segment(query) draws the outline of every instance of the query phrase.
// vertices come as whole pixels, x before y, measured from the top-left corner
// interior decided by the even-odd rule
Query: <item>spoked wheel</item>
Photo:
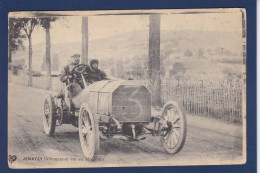
[[[78,122],[79,128],[79,135],[80,141],[84,156],[89,160],[95,160],[96,154],[99,149],[100,142],[99,139],[99,128],[97,120],[93,115],[88,105],[89,104],[83,103],[80,109],[79,118],[79,124]]]
[[[45,97],[44,106],[43,124],[44,130],[47,135],[53,135],[55,131],[56,124],[56,120],[55,116],[56,112],[56,108],[53,97],[50,95],[49,95]]]
[[[166,103],[164,107],[163,108],[161,118],[166,121],[167,126],[167,130],[162,134],[161,138],[161,142],[165,150],[169,153],[174,154],[180,151],[182,148],[185,142],[187,130],[186,123],[186,116],[184,111],[181,106],[176,103],[176,102],[171,101],[167,103]]]

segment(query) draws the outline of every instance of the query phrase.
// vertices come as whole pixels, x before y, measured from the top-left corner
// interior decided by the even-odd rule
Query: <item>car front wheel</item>
[[[56,108],[53,97],[51,96],[53,95],[49,95],[45,97],[44,103],[44,107],[43,124],[44,130],[47,135],[53,135],[55,131],[56,123],[56,117],[55,119],[56,112]]]
[[[91,161],[94,160],[95,160],[97,152],[98,152],[100,143],[99,134],[99,128],[97,119],[94,117],[90,108],[87,103],[83,103],[81,106],[78,120],[79,134],[80,141],[83,153],[86,158]]]
[[[167,153],[174,154],[180,151],[183,147],[186,139],[187,129],[186,116],[184,111],[182,107],[178,104],[176,102],[170,101],[171,102],[167,102],[163,108],[161,117],[166,123],[168,127],[166,131],[162,134],[161,138],[161,142],[163,146]]]

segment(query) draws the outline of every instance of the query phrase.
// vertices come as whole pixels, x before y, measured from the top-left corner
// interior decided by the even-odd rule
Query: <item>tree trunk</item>
[[[160,15],[150,15],[149,20],[149,51],[148,70],[149,76],[152,94],[152,102],[153,106],[160,106],[162,105],[161,100],[161,88],[160,69]]]
[[[28,76],[28,86],[32,86],[32,49],[31,36],[28,36],[29,42],[29,61]]]
[[[51,73],[51,57],[50,53],[51,49],[50,36],[50,27],[46,27],[45,30],[46,28],[46,75],[47,89],[50,90],[51,90],[52,86]]]
[[[83,64],[87,64],[88,62],[88,17],[82,17],[82,50],[81,63]]]
[[[12,51],[10,47],[8,49],[9,54],[8,52],[8,63],[11,63],[12,61]]]

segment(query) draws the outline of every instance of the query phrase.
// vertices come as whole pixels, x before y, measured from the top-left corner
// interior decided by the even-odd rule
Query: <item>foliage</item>
[[[184,54],[186,57],[192,57],[193,56],[193,52],[189,49],[187,49]]]
[[[171,50],[165,50],[164,53],[163,51],[161,56],[160,59],[161,63],[160,64],[160,74],[161,76],[165,76],[166,71],[165,70],[165,62],[168,63],[169,61],[169,57],[173,54],[173,50],[169,49]]]
[[[18,19],[14,18],[9,18],[8,29],[8,39],[9,57],[9,62],[11,62],[12,61],[11,56],[12,52],[15,52],[20,48],[24,49],[23,43],[23,39],[26,37],[22,32],[22,24]]]
[[[57,17],[42,17],[38,19],[39,21],[40,27],[41,25],[44,29],[49,28],[50,28],[50,23],[55,21],[59,18]]]
[[[31,39],[32,33],[35,27],[36,26],[40,23],[39,22],[38,18],[34,17],[30,18],[16,18],[18,22],[19,22],[21,27],[24,31],[25,32],[27,37],[29,41],[29,60],[28,77],[29,77],[28,80],[28,86],[32,86],[32,48]]]
[[[19,71],[25,69],[26,65],[25,64],[25,60],[23,59],[17,59],[15,60],[10,63],[9,62],[8,68],[10,71],[11,69],[14,75],[18,75]]]
[[[186,71],[186,69],[182,63],[178,62],[174,63],[171,70],[170,71],[170,76],[172,76],[176,79],[179,80],[184,77],[184,75]]]
[[[204,49],[200,48],[198,51],[198,54],[199,58],[205,57],[204,56],[205,52]]]
[[[221,55],[232,56],[233,55],[231,51],[227,49],[225,49],[221,47],[217,47],[216,49],[215,47],[215,54],[217,55]]]
[[[208,56],[209,55],[213,55],[213,53],[211,49],[207,49]]]
[[[148,74],[148,60],[147,56],[143,55],[142,56],[133,58],[134,60],[130,68],[130,72],[129,70],[128,75],[134,78],[134,79],[141,80],[147,80],[149,79]]]
[[[123,64],[122,59],[120,59],[116,61],[116,73],[117,77],[123,79],[125,77],[124,74],[124,68]]]
[[[233,69],[228,68],[223,70],[223,74],[225,75],[226,81],[228,81],[229,84],[233,86],[234,85],[238,82],[240,82],[242,78],[242,74],[237,71]]]
[[[169,58],[172,53],[173,55],[173,50],[169,49],[168,49],[164,51],[161,56],[161,61],[163,61],[168,58]]]
[[[31,35],[35,27],[36,26],[40,23],[39,22],[38,18],[34,17],[32,18],[17,18],[17,19],[21,24],[22,29],[24,30],[28,38],[31,38]]]
[[[41,72],[39,71],[32,70],[32,76],[35,77],[42,77],[43,76]],[[29,75],[29,71],[27,71],[27,75]]]

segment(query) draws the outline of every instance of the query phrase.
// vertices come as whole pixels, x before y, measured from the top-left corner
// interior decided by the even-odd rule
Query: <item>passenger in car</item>
[[[106,73],[99,69],[98,66],[99,63],[97,59],[92,59],[90,62],[90,68],[87,70],[88,76],[86,80],[87,80],[87,82],[91,84],[92,83],[103,80],[110,80],[107,77]]]

